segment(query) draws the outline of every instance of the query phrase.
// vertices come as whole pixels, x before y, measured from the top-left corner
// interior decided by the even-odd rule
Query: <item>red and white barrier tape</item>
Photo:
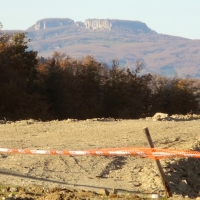
[[[59,155],[80,156],[85,155],[100,156],[129,156],[127,155],[134,156],[138,156],[146,158],[157,159],[167,158],[176,157],[185,157],[200,158],[200,152],[196,151],[192,151],[172,150],[168,149],[150,148],[135,148],[129,147],[127,148],[113,148],[103,149],[89,150],[73,151],[63,150],[65,151],[49,150],[38,150],[20,149],[16,149],[0,148],[0,153],[21,154],[29,154],[50,155]]]

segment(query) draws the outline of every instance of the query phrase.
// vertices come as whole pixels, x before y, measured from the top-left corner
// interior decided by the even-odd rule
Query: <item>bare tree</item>
[[[1,22],[0,23],[0,31],[3,27],[3,26]]]

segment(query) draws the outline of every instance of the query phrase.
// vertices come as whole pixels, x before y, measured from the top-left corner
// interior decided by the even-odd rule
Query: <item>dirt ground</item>
[[[121,199],[137,199],[136,195],[142,198],[149,197],[153,194],[158,194],[163,197],[165,196],[163,187],[155,165],[155,161],[150,159],[131,156],[114,156],[110,157],[102,156],[60,156],[38,155],[29,155],[9,154],[1,153],[0,158],[0,197],[3,199],[86,199],[108,199],[112,198]],[[12,122],[8,122],[5,124],[0,124],[0,148],[24,149],[65,150],[81,150],[118,147],[149,147],[143,128],[148,127],[152,137],[155,147],[187,150],[192,148],[196,150],[200,147],[200,120],[180,121],[153,121],[152,119],[130,120],[98,119],[82,120],[82,121],[68,119],[61,121],[40,122],[32,120]],[[200,159],[161,159],[161,165],[162,165],[171,190],[173,194],[173,199],[184,199],[182,198],[194,199],[200,197]]]

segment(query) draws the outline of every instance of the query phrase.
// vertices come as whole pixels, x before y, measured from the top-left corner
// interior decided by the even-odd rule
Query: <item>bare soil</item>
[[[98,199],[108,199],[112,198],[121,199],[136,199],[136,196],[145,197],[149,197],[153,194],[158,194],[163,197],[165,196],[163,187],[161,183],[154,160],[131,156],[114,156],[110,157],[102,156],[60,156],[38,155],[0,154],[0,182],[2,186],[0,194],[0,197],[6,199]],[[150,147],[143,131],[143,127],[148,127],[152,137],[155,147],[187,150],[192,148],[198,151],[200,135],[200,120],[184,121],[152,121],[151,119],[131,120],[97,119],[85,120],[81,121],[68,119],[61,121],[38,122],[33,120],[10,122],[4,124],[0,124],[0,148],[24,149],[65,150],[81,150],[117,147]],[[160,160],[173,195],[172,199],[182,199],[185,197],[192,199],[200,197],[200,159],[166,159]]]

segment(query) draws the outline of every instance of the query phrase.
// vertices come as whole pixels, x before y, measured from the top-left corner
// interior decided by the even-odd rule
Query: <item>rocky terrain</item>
[[[154,160],[131,156],[63,156],[9,154],[1,153],[0,158],[0,195],[1,199],[99,199],[141,199],[155,195],[165,198],[165,194]],[[27,120],[11,122],[2,119],[0,126],[0,148],[24,149],[65,150],[81,150],[118,147],[149,147],[147,140],[143,131],[143,127],[148,127],[152,137],[155,147],[185,150],[194,150],[198,151],[200,148],[200,115],[186,115],[188,116],[177,115],[169,116],[166,114],[157,113],[154,117],[138,120],[104,119],[95,119],[81,120],[69,119],[61,121],[50,121],[46,122],[31,120]],[[162,165],[173,196],[171,199],[198,199],[200,196],[200,160],[189,158],[175,158],[171,159],[161,159],[161,165]]]

